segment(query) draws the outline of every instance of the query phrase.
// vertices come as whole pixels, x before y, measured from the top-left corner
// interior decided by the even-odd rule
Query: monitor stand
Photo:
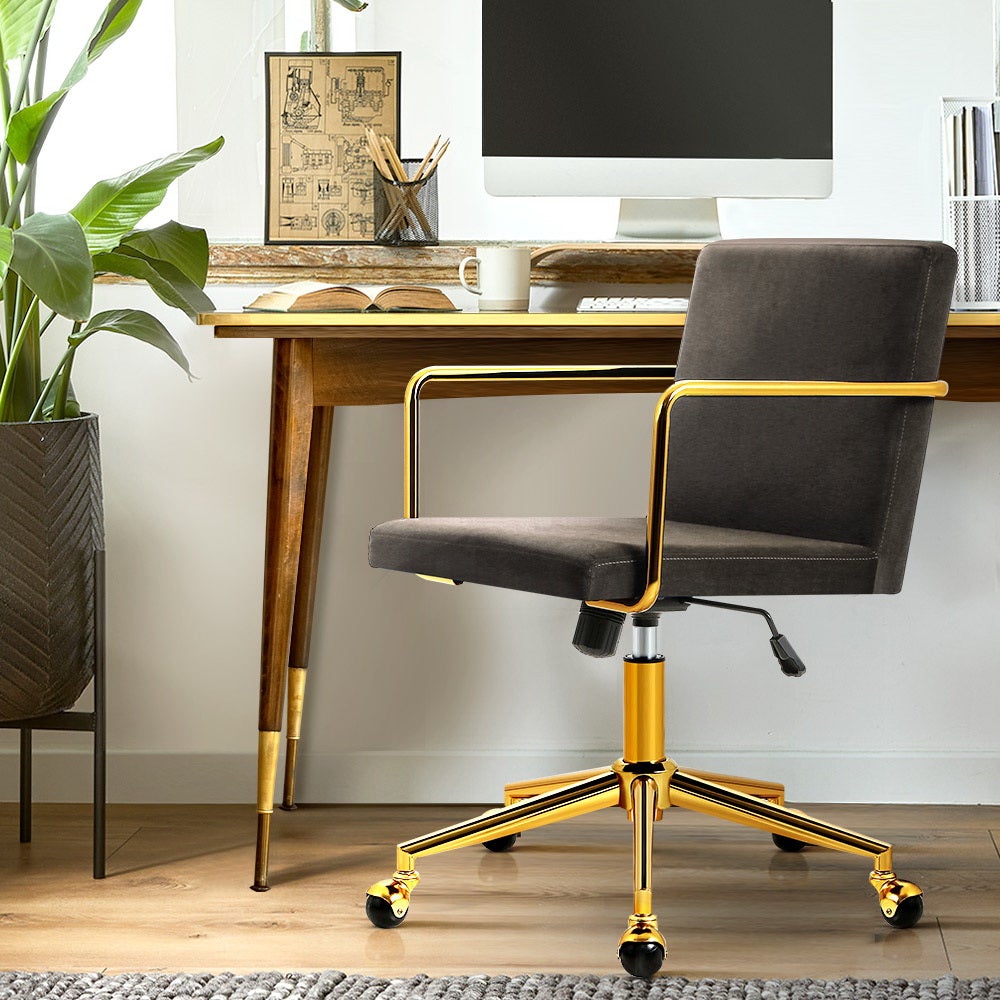
[[[638,240],[676,242],[710,242],[721,238],[716,199],[682,198],[643,199],[623,198],[620,202],[619,222],[616,238],[620,240]]]

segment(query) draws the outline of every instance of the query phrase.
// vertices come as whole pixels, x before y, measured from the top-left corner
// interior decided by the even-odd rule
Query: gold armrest
[[[920,382],[733,381],[727,380],[684,380],[676,382],[661,395],[654,412],[649,498],[647,517],[647,555],[646,588],[634,604],[606,601],[586,602],[592,606],[630,613],[646,611],[654,605],[659,595],[661,583],[667,473],[667,447],[672,409],[680,400],[691,397],[917,397],[942,398],[947,394],[948,386],[944,381]]]
[[[673,379],[675,365],[613,365],[559,366],[509,366],[505,367],[485,366],[438,366],[426,368],[414,374],[407,385],[404,397],[404,518],[418,517],[419,461],[419,408],[420,394],[425,386],[434,381],[472,381],[495,380],[526,382],[543,382],[559,380],[586,381],[631,381],[655,379]]]

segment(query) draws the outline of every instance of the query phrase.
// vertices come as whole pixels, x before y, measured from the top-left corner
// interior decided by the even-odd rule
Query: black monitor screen
[[[483,0],[483,152],[484,156],[789,159],[829,159],[832,155],[832,0]]]

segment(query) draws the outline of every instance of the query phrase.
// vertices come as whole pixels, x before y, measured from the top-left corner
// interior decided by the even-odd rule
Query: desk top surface
[[[498,313],[462,312],[435,313],[421,312],[199,312],[198,323],[202,326],[214,326],[217,338],[268,338],[349,339],[390,335],[402,340],[424,340],[428,338],[480,338],[484,337],[573,339],[606,338],[610,339],[663,337],[679,339],[684,328],[686,313],[590,313],[520,312]],[[1000,312],[952,312],[948,320],[948,339],[1000,340]]]
[[[198,315],[197,324],[228,329],[227,336],[268,336],[268,328],[301,328],[321,327],[333,332],[339,329],[345,333],[363,328],[392,328],[414,332],[434,329],[444,331],[450,328],[506,329],[510,332],[564,328],[595,331],[602,329],[677,328],[669,332],[678,334],[686,319],[686,313],[578,313],[532,312],[482,313],[473,311],[440,313],[418,312],[240,312],[205,312]],[[949,337],[1000,338],[1000,312],[963,312],[951,312],[949,319]]]
[[[652,326],[683,326],[686,313],[619,313],[487,312],[465,311],[435,313],[431,312],[284,312],[242,311],[234,313],[205,313],[198,316],[199,325],[232,326],[308,326],[343,327],[371,326],[412,327],[484,326],[503,327],[594,326],[604,327],[613,326],[647,327]]]

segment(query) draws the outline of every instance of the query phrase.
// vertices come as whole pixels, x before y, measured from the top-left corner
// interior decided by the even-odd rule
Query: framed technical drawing
[[[266,54],[267,112],[267,142],[265,244],[366,243],[374,242],[373,167],[366,140],[366,127],[371,127],[400,147],[400,52],[356,52],[350,53],[292,52]]]

